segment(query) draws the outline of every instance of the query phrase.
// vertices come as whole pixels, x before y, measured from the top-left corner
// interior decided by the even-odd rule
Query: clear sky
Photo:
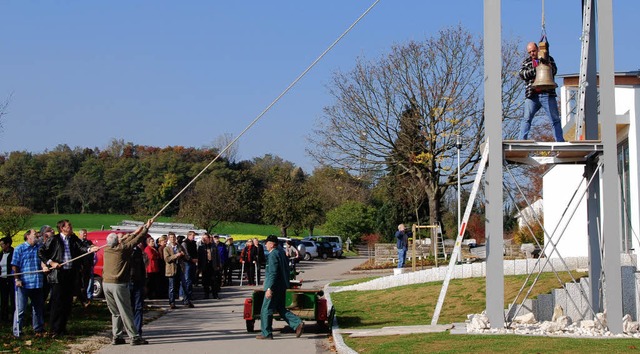
[[[3,0],[0,4],[0,100],[12,97],[0,136],[0,154],[22,149],[38,153],[59,145],[105,148],[114,137],[136,144],[158,146],[177,145],[199,147],[211,145],[215,138],[226,133],[236,136],[295,78],[371,4],[373,0],[334,0],[312,1],[290,0],[253,1],[177,0],[95,1],[35,1]],[[461,24],[473,33],[483,35],[483,0],[382,0],[367,17],[239,141],[239,159],[249,159],[271,153],[293,162],[310,173],[315,164],[305,153],[310,135],[325,106],[333,104],[326,87],[335,71],[350,71],[358,57],[375,60],[389,51],[390,46],[435,35],[441,28]],[[577,73],[579,69],[581,23],[581,0],[545,0],[546,30],[560,74]],[[640,0],[614,0],[615,71],[630,71],[640,69],[638,31]],[[524,58],[526,42],[540,39],[542,0],[502,0],[503,37],[521,38]]]

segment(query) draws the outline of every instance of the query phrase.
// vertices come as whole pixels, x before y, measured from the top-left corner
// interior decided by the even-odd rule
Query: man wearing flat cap
[[[269,235],[266,240],[266,246],[268,252],[265,274],[264,285],[265,295],[261,310],[261,334],[256,337],[258,339],[273,339],[273,333],[272,324],[274,311],[277,311],[280,315],[295,332],[297,337],[300,337],[304,330],[304,324],[299,317],[288,310],[285,306],[285,300],[286,292],[289,287],[289,267],[287,262],[287,258],[283,250],[278,245],[278,238],[273,235]]]

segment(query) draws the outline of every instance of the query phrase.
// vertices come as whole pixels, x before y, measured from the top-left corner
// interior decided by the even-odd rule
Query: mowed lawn
[[[639,339],[584,339],[506,335],[452,335],[447,332],[443,333],[357,338],[351,338],[344,334],[345,343],[360,353],[428,353],[432,352],[451,353],[478,353],[501,352],[534,353],[623,352],[636,351],[640,344]],[[350,291],[331,294],[340,328],[358,329],[430,324],[442,284],[442,282],[430,282],[374,291]],[[438,323],[464,322],[469,314],[479,313],[485,309],[485,278],[473,278],[471,279],[455,279],[451,281]],[[530,299],[542,293],[548,293],[554,288],[559,288],[560,284],[553,273],[543,273],[530,295]],[[507,276],[505,280],[505,306],[511,303],[525,280],[526,276]],[[565,273],[560,275],[564,283],[570,281],[569,275]],[[585,273],[574,273],[575,279],[585,275]]]
[[[13,245],[16,246],[23,242],[23,237],[26,230],[32,228],[38,230],[44,225],[51,225],[56,231],[56,225],[58,221],[65,219],[69,220],[76,231],[83,228],[89,231],[105,229],[106,230],[111,229],[111,225],[118,225],[124,220],[131,220],[146,221],[150,216],[137,216],[118,214],[34,214],[26,225],[25,230],[20,231],[13,238]],[[265,238],[270,234],[280,236],[280,228],[274,225],[268,225],[244,223],[240,222],[221,222],[213,228],[213,233],[231,235],[237,240],[246,240],[255,237],[261,239]],[[160,222],[183,222],[174,218],[161,216],[155,221]],[[298,235],[293,234],[293,230],[289,229],[289,237],[303,238],[308,235],[306,229]],[[318,228],[314,230],[316,235],[323,234],[322,229]]]

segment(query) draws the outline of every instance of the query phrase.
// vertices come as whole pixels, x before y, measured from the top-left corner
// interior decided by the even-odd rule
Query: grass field
[[[613,353],[637,351],[640,346],[637,339],[585,339],[506,335],[452,335],[447,333],[357,338],[344,337],[345,343],[360,353],[478,353],[501,352],[528,353]],[[443,282],[431,282],[375,291],[348,291],[331,294],[340,327],[353,329],[378,328],[389,326],[429,325]],[[465,322],[467,314],[479,313],[485,309],[485,278],[472,278],[451,280],[447,295],[440,317],[439,323]],[[529,297],[535,297],[560,286],[553,273],[543,273]],[[510,303],[516,295],[526,276],[505,276],[505,303]],[[571,280],[565,272],[561,277],[565,281]],[[574,277],[584,276],[586,273],[575,273]]]
[[[23,236],[25,231],[32,228],[39,230],[42,225],[49,225],[56,229],[57,222],[64,219],[69,219],[75,230],[84,228],[90,231],[105,229],[111,229],[111,225],[117,225],[123,220],[131,220],[146,221],[149,216],[136,216],[117,214],[34,214],[28,223],[27,228],[13,237],[13,245],[15,246],[23,242]],[[256,237],[262,239],[271,234],[280,236],[280,231],[279,227],[272,225],[267,225],[243,223],[237,223],[221,222],[214,228],[213,233],[224,234],[228,234],[232,236],[237,240],[245,240]],[[159,217],[157,221],[162,222],[179,222],[172,218],[166,217]],[[289,237],[295,237],[302,238],[308,235],[305,232],[300,235],[294,235],[292,230],[289,230]],[[315,229],[315,234],[322,234],[322,229]]]

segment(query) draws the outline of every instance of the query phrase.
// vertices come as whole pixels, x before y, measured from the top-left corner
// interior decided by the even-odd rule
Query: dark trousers
[[[88,301],[87,293],[88,283],[91,275],[86,274],[82,268],[76,278],[76,291],[75,295],[77,299],[80,303],[84,304]]]
[[[251,262],[246,262],[245,265],[245,273],[247,277],[247,281],[248,285],[256,285],[255,280],[255,263]]]
[[[254,272],[256,273],[257,279],[257,285],[260,285],[261,279],[261,266],[259,262],[255,264],[255,268]]]
[[[58,269],[57,272],[58,282],[50,285],[52,286],[50,302],[51,303],[50,318],[50,328],[52,333],[57,334],[66,334],[66,327],[71,311],[75,284],[75,275],[76,271],[71,269],[70,270]]]
[[[145,292],[144,294],[145,280],[136,282],[132,281],[129,284],[129,289],[133,314],[134,315],[133,320],[135,329],[138,336],[142,335],[143,316],[144,302]]]
[[[146,288],[145,292],[146,296],[150,299],[157,299],[162,298],[164,292],[162,291],[163,285],[165,281],[164,277],[158,271],[153,273],[147,273],[146,282]]]
[[[212,285],[213,298],[218,298],[218,295],[221,288],[222,278],[222,271],[220,270],[213,270],[212,279],[213,280]]]
[[[207,299],[212,292],[213,284],[213,267],[209,265],[207,265],[201,269],[202,277],[202,283],[204,291],[205,297]]]
[[[224,282],[223,280],[224,285],[232,286],[233,282],[232,280],[233,270],[235,266],[235,262],[231,260],[227,260],[224,265]]]
[[[0,278],[0,319],[3,321],[12,321],[15,308],[15,299],[14,278],[15,277],[11,276],[7,278]]]

